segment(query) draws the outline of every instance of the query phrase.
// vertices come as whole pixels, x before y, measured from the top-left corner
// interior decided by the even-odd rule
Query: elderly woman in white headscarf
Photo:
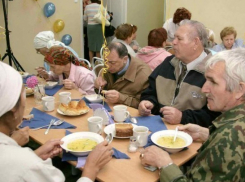
[[[61,171],[53,166],[50,158],[58,155],[61,151],[60,144],[63,143],[59,140],[51,140],[46,143],[34,151],[28,148],[23,148],[16,143],[17,142],[10,137],[11,134],[20,123],[22,121],[25,105],[26,96],[24,87],[23,87],[21,75],[10,66],[0,61],[0,102],[5,104],[0,104],[0,152],[1,150],[0,159],[0,171],[1,181],[7,182],[8,181],[17,181],[34,182],[32,181],[45,182],[50,181],[61,182],[66,181]],[[83,175],[78,181],[81,182],[90,182],[94,180],[99,171],[105,164],[109,162],[112,156],[113,152],[112,148],[109,146],[107,140],[97,145],[97,147],[89,154],[84,168]]]
[[[65,45],[65,44],[59,41],[56,41],[54,38],[54,33],[51,31],[42,31],[37,34],[34,39],[34,46],[38,54],[42,54],[44,57],[48,52],[49,48],[53,47],[54,46],[59,46],[64,47],[68,49],[73,53],[76,58],[79,58],[78,54],[70,47]],[[44,66],[45,70],[50,71],[50,68],[48,64],[46,63],[44,63]],[[41,69],[43,68],[38,68]]]

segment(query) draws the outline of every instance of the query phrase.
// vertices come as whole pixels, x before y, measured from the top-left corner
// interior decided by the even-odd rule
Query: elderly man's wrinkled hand
[[[107,84],[107,81],[105,80],[100,76],[96,78],[95,83],[95,88],[99,89],[99,87],[103,87],[102,88]]]
[[[76,89],[77,88],[75,84],[75,83],[68,79],[64,79],[66,80],[63,80],[64,88],[71,90],[72,89]]]
[[[179,110],[173,107],[165,106],[166,107],[162,107],[160,110],[161,113],[163,114],[164,120],[170,124],[180,124],[182,116],[182,112]]]
[[[144,100],[140,102],[138,109],[140,115],[143,116],[147,116],[151,114],[151,110],[153,109],[154,105],[149,101]]]
[[[100,170],[112,159],[113,151],[112,147],[109,145],[108,144],[108,143],[105,139],[105,141],[97,145],[89,155],[86,161],[82,176],[90,178],[91,180],[95,180],[95,178]]]
[[[62,152],[62,148],[60,146],[63,142],[59,139],[53,139],[48,141],[43,145],[36,150],[35,151],[35,152],[38,156],[44,160],[48,159],[49,158],[53,158],[53,157],[58,155]]]
[[[15,140],[18,144],[18,145],[23,146],[29,142],[29,127],[24,127],[24,128],[17,130],[16,130],[12,133],[11,138]]]
[[[158,147],[154,146],[150,146],[149,148],[148,146],[140,156],[141,162],[142,165],[147,166],[152,166],[160,168],[160,167],[165,166],[172,162],[172,161],[169,155],[166,151],[163,150]]]
[[[179,126],[179,130],[182,131],[186,132],[187,133],[192,137],[194,141],[200,140],[204,142],[206,141],[209,135],[209,131],[208,129],[195,124],[186,124],[188,125]]]
[[[113,103],[118,103],[119,102],[120,94],[118,91],[114,90],[109,90],[105,92],[105,98],[106,98],[108,102]]]

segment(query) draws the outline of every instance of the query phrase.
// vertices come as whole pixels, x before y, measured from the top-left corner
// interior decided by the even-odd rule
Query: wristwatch
[[[161,173],[161,170],[173,164],[173,162],[171,162],[168,164],[158,168],[159,170],[159,177]]]

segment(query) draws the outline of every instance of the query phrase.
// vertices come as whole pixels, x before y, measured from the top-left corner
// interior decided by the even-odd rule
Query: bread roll
[[[62,103],[59,105],[59,110],[63,112],[66,115],[79,115],[87,112],[89,109],[84,100],[80,100],[79,102],[77,101],[72,101],[67,104],[69,105]]]
[[[26,94],[32,94],[34,92],[32,88],[26,87],[25,86]]]
[[[116,136],[119,137],[128,137],[133,136],[133,125],[129,123],[126,123],[122,124],[115,124]]]

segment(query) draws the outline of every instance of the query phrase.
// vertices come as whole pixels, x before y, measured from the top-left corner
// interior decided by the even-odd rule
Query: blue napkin
[[[130,157],[124,153],[123,153],[118,150],[114,148],[113,147],[114,154],[111,156],[117,159],[130,159]]]
[[[50,89],[45,89],[45,94],[49,96],[52,96],[56,94],[63,86],[64,85],[56,85],[54,88]]]
[[[23,82],[25,85],[28,78],[33,76],[35,75],[27,75],[24,79],[23,77]]]
[[[33,118],[29,120],[24,120],[20,126],[20,128],[22,128],[26,126],[29,126],[31,128],[37,128],[45,125],[49,125],[51,119],[59,120],[59,119],[46,113],[39,110],[35,108],[33,108],[30,114],[34,114],[34,118]],[[66,122],[65,122],[58,126],[51,126],[51,129],[58,129],[75,128],[77,127]],[[48,127],[43,127],[45,128],[49,127],[47,126]]]
[[[112,111],[108,104],[105,102],[104,103],[104,108],[109,112],[111,112]],[[91,104],[92,104],[87,98],[83,97],[83,99],[90,108],[92,108],[88,105]],[[102,102],[98,103],[99,104],[103,104],[103,100]]]
[[[152,133],[163,130],[167,130],[167,128],[163,121],[162,122],[162,118],[158,115],[154,116],[150,116],[140,117],[136,117],[138,122],[137,123],[136,125],[141,126],[145,126],[149,128],[149,129]],[[131,123],[130,119],[129,118],[124,122],[128,123]]]

